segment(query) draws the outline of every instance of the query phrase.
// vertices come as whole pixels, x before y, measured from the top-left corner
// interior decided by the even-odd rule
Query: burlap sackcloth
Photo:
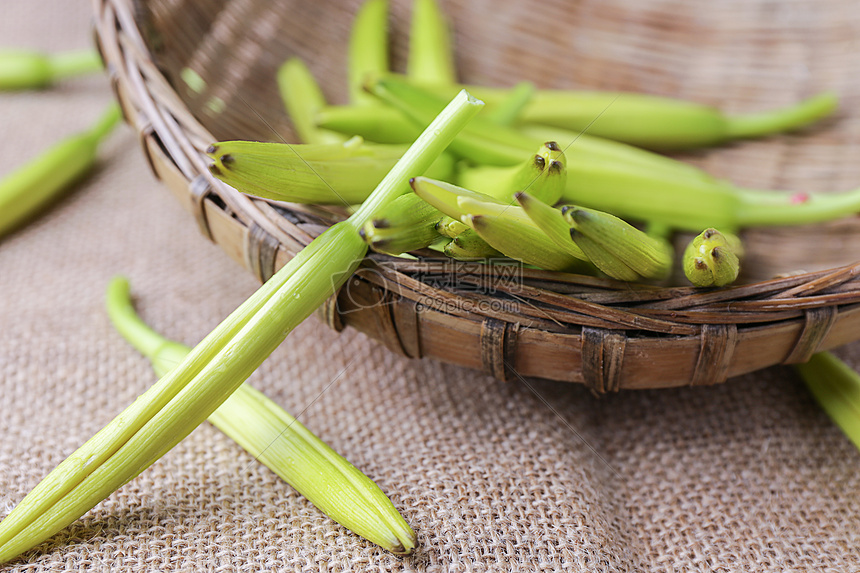
[[[713,387],[623,393],[595,399],[583,387],[553,383],[504,383],[459,367],[397,357],[353,330],[338,335],[313,319],[299,327],[250,380],[283,406],[378,483],[418,533],[420,547],[413,557],[395,558],[335,524],[214,428],[205,423],[160,461],[62,533],[4,570],[363,571],[859,571],[860,454],[819,409],[791,369],[775,368]],[[142,316],[164,334],[193,345],[257,288],[254,279],[200,234],[191,218],[149,173],[134,134],[124,127],[103,150],[103,163],[95,176],[31,225],[0,241],[0,516],[4,515],[51,469],[155,381],[149,365],[114,332],[102,308],[107,281],[118,272],[129,276]],[[105,78],[75,80],[51,91],[0,95],[0,174],[4,174],[53,141],[94,121],[111,97]],[[58,50],[87,45],[90,3],[36,0],[4,3],[0,27],[1,44]],[[819,186],[858,186],[859,138],[831,152],[845,156],[844,171],[819,174]],[[840,354],[860,367],[856,343]],[[735,149],[716,154],[725,162],[745,155]]]

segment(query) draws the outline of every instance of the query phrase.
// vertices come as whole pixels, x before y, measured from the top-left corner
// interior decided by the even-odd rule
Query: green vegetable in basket
[[[465,172],[469,174],[474,170],[478,172],[469,184],[470,188],[485,178],[484,173],[490,176],[486,185],[492,185],[496,173],[504,173],[504,167],[499,167],[496,163],[512,166],[518,163],[524,151],[535,147],[544,141],[557,141],[563,149],[569,148],[577,153],[573,159],[582,164],[596,164],[605,167],[621,164],[630,167],[639,167],[651,176],[659,174],[669,178],[715,183],[715,178],[692,165],[621,143],[592,136],[588,134],[537,125],[513,128],[507,125],[503,117],[487,113],[474,121],[469,130],[479,142],[472,142],[473,146],[486,145],[491,153],[494,148],[493,141],[505,141],[508,145],[496,150],[494,168],[478,166]],[[321,109],[316,116],[316,125],[346,134],[361,136],[369,141],[383,143],[402,143],[411,140],[420,129],[421,123],[434,110],[423,104],[421,108],[414,108],[412,118],[396,107],[370,106],[329,106]],[[417,86],[410,86],[406,89],[431,96],[423,103],[432,102],[434,106],[445,101]],[[376,89],[383,98],[409,98],[408,93],[401,94],[381,87]],[[386,77],[384,83],[403,87],[404,81]],[[411,105],[407,99],[401,104],[404,109]]]
[[[717,145],[732,140],[761,137],[802,128],[832,114],[839,102],[834,93],[823,93],[778,110],[730,117],[713,107],[674,99],[643,94],[602,92],[538,91],[519,118],[521,122],[543,124],[577,131],[587,129],[593,135],[655,150],[675,150]]]
[[[536,90],[534,84],[527,82],[521,82],[512,88],[506,98],[502,99],[498,105],[484,113],[485,117],[496,124],[510,126],[515,124],[522,111],[529,103],[532,99]],[[556,137],[547,137],[548,140],[557,139]],[[567,141],[572,141],[572,138]]]
[[[742,246],[739,238],[731,233],[723,233],[713,228],[708,228],[689,242],[683,254],[682,265],[686,277],[694,286],[703,287],[715,286],[720,287],[731,284],[737,279],[740,269],[739,258],[742,254]]]
[[[366,222],[395,198],[408,191],[407,178],[424,170],[444,149],[459,130],[480,110],[482,103],[464,92],[458,95],[430,127],[403,156],[366,201],[349,219],[328,229],[290,261],[189,353],[186,358],[110,423],[57,467],[0,522],[0,564],[35,546],[70,524],[93,506],[155,462],[216,410],[290,333],[293,329],[339,288],[359,265],[367,249],[357,232]]]
[[[327,105],[322,91],[310,71],[302,60],[298,58],[290,58],[278,70],[276,78],[280,94],[293,125],[294,131],[301,142],[308,144],[330,144],[342,143],[347,140],[347,136],[317,127],[312,120],[317,111]]]
[[[361,136],[369,141],[380,143],[402,143],[410,141],[418,130],[414,123],[398,109],[385,105],[358,105],[332,105],[322,108],[315,114],[313,121],[318,127],[349,135]]]
[[[418,82],[436,84],[451,84],[456,82],[456,76],[450,30],[447,21],[436,0],[414,0],[412,6],[412,14],[407,65],[407,73],[410,78]]]
[[[687,101],[639,93],[562,90],[537,90],[517,119],[519,125],[540,124],[579,132],[587,129],[592,135],[654,150],[674,150],[716,145],[738,139],[761,137],[802,128],[832,114],[838,106],[838,97],[832,92],[821,93],[781,109],[735,116],[727,115],[713,107]],[[464,88],[487,102],[487,113],[492,112],[508,95],[509,89],[438,82],[435,86],[426,82],[421,85],[443,98]]]
[[[829,352],[821,352],[813,355],[807,363],[794,365],[795,370],[799,373],[815,399],[855,446],[860,450],[860,375],[837,357]]]
[[[452,258],[463,261],[479,261],[491,258],[501,257],[504,255],[489,245],[474,229],[468,227],[458,234],[449,242],[445,245],[443,250],[446,255]]]
[[[548,141],[542,145],[534,155],[510,172],[510,178],[507,182],[500,178],[492,189],[487,189],[489,194],[503,201],[512,201],[515,193],[526,191],[532,196],[549,205],[555,204],[561,197],[565,187],[567,178],[566,157],[557,143],[553,141]]]
[[[377,101],[363,90],[366,76],[375,76],[388,72],[389,68],[388,41],[388,0],[366,0],[360,8],[353,21],[348,50],[348,75],[349,95],[351,103],[378,105]]]
[[[672,249],[668,242],[648,235],[619,218],[609,213],[577,206],[566,206],[560,211],[570,225],[570,235],[573,241],[585,254],[590,261],[607,276],[621,280],[634,281],[641,278],[656,279],[665,278],[671,272],[672,262]]]
[[[374,250],[391,254],[397,254],[429,246],[439,239],[439,233],[450,233],[451,227],[441,232],[438,225],[444,214],[415,195],[410,194],[396,200],[363,228],[363,237]],[[515,192],[526,189],[542,200],[553,204],[560,196],[566,175],[564,155],[555,142],[547,142],[513,174],[510,180],[494,189],[493,197],[504,202],[510,202]],[[459,254],[453,258],[485,258],[499,253],[488,245],[481,245],[479,237],[473,232],[448,248],[453,253]],[[457,232],[451,238],[457,238]]]
[[[568,175],[562,201],[608,212],[623,218],[650,221],[673,228],[698,231],[711,226],[729,230],[752,226],[807,224],[834,219],[860,211],[860,189],[839,193],[807,194],[778,191],[760,191],[736,187],[727,182],[717,180],[682,163],[616,143],[580,137],[566,151]],[[485,165],[514,165],[522,155],[527,140],[517,131],[476,118],[452,144],[451,151],[483,166],[460,174],[459,184],[487,192],[497,181],[511,178],[511,168],[492,168]],[[431,94],[396,78],[387,77],[374,83],[374,93],[406,113],[419,125],[425,123],[439,101]]]
[[[487,187],[496,185],[496,178],[507,178],[505,167],[519,165],[523,155],[546,141],[557,141],[564,150],[574,143],[571,170],[592,166],[607,169],[620,164],[628,168],[639,168],[644,176],[675,180],[687,180],[698,183],[716,183],[713,177],[692,165],[624,144],[583,134],[539,126],[526,129],[515,129],[505,125],[503,119],[493,115],[484,115],[472,123],[466,133],[459,136],[457,142],[462,141],[461,155],[475,164],[474,168],[465,170],[463,176],[470,179],[464,185],[473,188],[482,183]],[[381,143],[399,143],[411,141],[445,101],[434,94],[395,77],[388,76],[372,84],[374,93],[397,107],[369,106],[332,106],[321,109],[316,117],[317,126]],[[492,167],[485,166],[487,156]]]
[[[467,225],[492,248],[513,259],[548,270],[571,271],[583,269],[586,258],[581,252],[579,257],[559,247],[527,216],[521,207],[441,181],[425,177],[416,177],[411,182],[413,190],[416,194],[446,215]]]
[[[92,169],[96,163],[98,146],[118,123],[122,116],[119,107],[113,103],[92,128],[64,139],[43,153],[0,180],[0,236],[10,231],[69,189]]]
[[[76,51],[72,51],[53,54],[19,50],[0,50],[0,90],[15,90],[43,88],[63,79],[96,72],[103,69],[101,57],[97,52],[91,49]]]
[[[209,170],[221,180],[242,192],[273,200],[300,203],[331,204],[358,204],[365,200],[368,196],[401,157],[407,148],[403,145],[382,145],[365,143],[359,138],[353,138],[343,143],[309,145],[237,141],[218,142],[206,151],[214,161]],[[453,170],[453,161],[449,155],[441,154],[428,171],[438,177],[449,177]]]
[[[442,236],[450,238],[455,238],[470,228],[459,220],[446,215],[445,214],[436,225],[436,229]]]
[[[518,119],[523,123],[536,123],[577,131],[587,129],[593,135],[650,149],[667,150],[687,149],[721,144],[731,140],[761,137],[802,128],[832,114],[839,103],[836,95],[828,92],[817,95],[793,105],[773,111],[734,116],[726,115],[715,108],[695,103],[643,94],[602,92],[548,91],[539,90]],[[476,89],[478,97],[490,97],[484,90]]]
[[[527,192],[518,192],[515,196],[516,201],[533,223],[559,248],[577,258],[585,260],[587,257],[583,250],[574,242],[571,236],[571,224],[564,216],[561,210],[551,206],[533,196]]]
[[[414,194],[408,193],[391,202],[386,208],[365,224],[361,231],[361,236],[372,249],[379,252],[395,255],[427,247],[441,238],[436,226],[443,216],[437,209]]]
[[[394,553],[410,553],[417,544],[415,534],[378,486],[274,402],[248,384],[244,382],[207,420],[292,486],[325,514],[352,531]],[[117,276],[109,284],[106,296],[106,305],[110,318],[118,332],[150,361],[157,376],[161,377],[180,364],[192,348],[167,339],[148,326],[136,313],[131,303],[128,280]]]
[[[582,254],[607,276],[621,280],[660,279],[665,278],[671,270],[672,260],[672,247],[666,240],[650,236],[616,217],[599,211],[569,206],[559,210],[545,204],[526,193],[517,193],[516,199],[533,222],[546,233],[555,244],[575,255]]]

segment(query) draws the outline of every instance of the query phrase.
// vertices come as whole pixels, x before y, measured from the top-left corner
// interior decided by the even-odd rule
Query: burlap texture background
[[[294,414],[306,409],[301,421],[381,485],[419,535],[420,549],[413,557],[397,559],[333,523],[209,424],[201,427],[154,466],[51,541],[4,568],[9,571],[90,570],[250,571],[276,569],[310,571],[534,571],[858,571],[860,531],[860,455],[818,408],[790,368],[775,368],[716,387],[626,393],[595,399],[584,388],[553,383],[508,384],[457,367],[402,359],[353,331],[336,334],[312,319],[300,327],[250,381]],[[255,289],[255,280],[200,235],[192,219],[150,175],[133,133],[123,128],[103,150],[103,165],[93,178],[39,219],[0,243],[0,518],[51,469],[153,382],[150,366],[113,331],[103,311],[103,290],[113,274],[129,275],[143,317],[166,335],[194,344]],[[111,97],[105,79],[73,80],[53,91],[0,95],[0,174],[4,174],[63,135],[84,127],[96,118]],[[88,44],[89,1],[36,0],[4,3],[0,44],[60,50]],[[860,366],[856,343],[840,354]],[[343,375],[324,393],[323,389],[345,368]]]

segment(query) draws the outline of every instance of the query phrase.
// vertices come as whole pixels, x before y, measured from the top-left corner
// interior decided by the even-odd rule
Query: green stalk
[[[583,163],[622,164],[630,168],[637,167],[651,176],[661,175],[667,179],[714,183],[713,177],[692,165],[628,145],[582,133],[544,126],[508,127],[498,116],[485,115],[472,122],[456,140],[452,151],[459,151],[462,156],[479,165],[508,166],[517,164],[525,154],[547,141],[557,141],[565,151],[569,148],[572,159]],[[328,106],[316,115],[317,126],[352,135],[358,135],[370,141],[393,143],[411,141],[445,104],[446,100],[426,88],[411,83],[399,76],[388,74],[369,83],[369,89],[390,106]],[[502,104],[508,103],[509,95]]]
[[[377,76],[389,71],[388,39],[388,0],[366,0],[354,18],[348,47],[348,76],[350,101],[354,104],[378,105],[377,101],[364,91],[364,83],[367,76]]]
[[[120,108],[114,103],[91,129],[68,137],[5,177],[0,183],[0,237],[8,232],[45,207],[89,173],[96,163],[98,146],[122,118]]]
[[[770,191],[766,192],[736,188],[739,199],[735,228],[751,226],[771,226],[808,224],[828,221],[860,212],[860,188],[848,191],[829,193],[802,193],[782,191]]]
[[[353,136],[359,136],[369,141],[381,143],[401,143],[413,140],[420,130],[413,122],[398,109],[384,105],[359,105],[328,106],[319,110],[315,117],[315,122],[318,127]]]
[[[413,5],[408,58],[407,63],[407,74],[413,81],[435,84],[452,84],[456,82],[456,76],[450,30],[447,21],[436,0],[414,0]]]
[[[308,144],[342,143],[348,138],[344,135],[317,127],[314,122],[314,118],[318,110],[328,105],[320,87],[310,71],[302,60],[298,58],[291,58],[281,65],[277,73],[276,78],[280,94],[293,125],[295,133],[301,142]]]
[[[524,156],[543,142],[534,142],[525,148],[523,138],[485,119],[477,118],[479,129],[467,126],[451,144],[451,152],[474,163],[501,166],[517,165]],[[374,82],[368,87],[372,93],[388,104],[398,109],[413,121],[416,129],[421,129],[429,123],[444,103],[440,98],[407,82],[393,78],[385,77]]]
[[[104,67],[101,57],[97,51],[93,49],[87,49],[85,50],[73,51],[57,53],[50,56],[49,63],[54,81],[102,71]]]
[[[388,550],[400,554],[410,553],[416,545],[415,534],[382,491],[376,484],[271,400],[244,382],[207,420],[292,486],[324,513],[345,527]],[[185,345],[169,340],[153,330],[137,315],[131,303],[128,280],[117,276],[109,284],[106,296],[107,311],[117,331],[150,361],[157,376],[161,377],[177,366],[192,349]]]
[[[517,121],[526,106],[532,99],[536,90],[535,86],[530,82],[520,82],[510,90],[510,94],[495,107],[484,114],[487,119],[500,125],[511,126]],[[556,138],[550,137],[545,140],[556,140]]]
[[[799,373],[815,399],[855,446],[860,450],[860,375],[830,352],[821,352],[813,355],[807,363],[794,365],[795,370]]]
[[[717,183],[714,177],[692,165],[629,145],[579,132],[539,125],[527,125],[514,128],[507,125],[505,118],[488,112],[474,121],[470,128],[483,139],[493,141],[500,135],[510,143],[516,138],[515,147],[522,152],[548,141],[556,141],[579,163],[621,164],[631,167],[638,167],[653,176],[660,174],[667,179]],[[316,126],[346,134],[360,136],[369,141],[392,144],[410,141],[421,131],[417,119],[429,116],[432,111],[424,113],[417,111],[412,112],[414,119],[396,107],[347,105],[343,106],[327,106],[316,114]],[[493,170],[503,168],[479,166],[466,169],[465,173],[476,170],[484,172],[463,184],[469,188],[482,189],[480,182],[486,175],[493,179]],[[390,92],[383,95],[388,98],[401,97]],[[504,153],[503,158],[513,157],[508,153]],[[436,105],[444,102],[440,99],[436,99]]]
[[[839,101],[832,91],[818,94],[791,106],[767,112],[730,116],[711,106],[664,97],[635,93],[559,90],[538,90],[519,116],[521,124],[542,124],[575,131],[587,130],[593,135],[649,149],[662,150],[687,149],[720,144],[734,139],[758,137],[799,129],[830,115],[837,107]],[[510,89],[439,83],[434,86],[422,85],[444,98],[460,89],[466,89],[488,103],[488,112],[495,108],[507,95]]]
[[[809,98],[786,108],[765,112],[736,116],[727,116],[726,122],[725,140],[760,137],[777,133],[792,131],[804,127],[830,115],[837,109],[838,99],[835,93],[827,92]]]
[[[668,150],[688,149],[719,144],[733,139],[759,137],[800,128],[829,115],[836,109],[837,99],[833,93],[821,94],[790,107],[761,114],[730,117],[712,107],[672,99],[641,94],[589,92],[539,92],[521,116],[520,121],[545,124],[580,131],[590,124],[589,132],[595,135],[649,149]],[[605,110],[598,120],[593,120]]]
[[[67,78],[96,72],[103,69],[103,64],[99,55],[94,49],[84,50],[53,54],[19,50],[8,50],[0,51],[0,90],[40,89],[51,85],[56,81]]]
[[[71,523],[101,500],[147,468],[186,436],[232,394],[293,329],[339,288],[359,265],[367,249],[357,230],[389,202],[409,189],[408,180],[428,167],[483,104],[464,92],[459,94],[399,161],[362,206],[347,220],[328,229],[290,261],[189,353],[177,367],[162,378],[115,419],[51,472],[0,524],[0,563],[7,561],[45,540]]]

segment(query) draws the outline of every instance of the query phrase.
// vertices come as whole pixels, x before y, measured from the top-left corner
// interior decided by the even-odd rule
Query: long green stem
[[[379,487],[274,402],[244,382],[207,420],[292,486],[328,516],[352,531],[394,553],[410,553],[416,542],[414,533]],[[128,281],[120,276],[110,282],[106,295],[106,308],[113,324],[120,334],[151,362],[156,375],[162,376],[177,366],[192,349],[165,338],[142,321],[131,304]]]
[[[152,464],[186,436],[232,394],[293,329],[339,288],[359,265],[367,250],[357,231],[376,211],[408,189],[408,179],[427,167],[483,105],[464,92],[459,94],[387,175],[365,204],[350,219],[327,230],[288,263],[190,352],[178,366],[162,378],[115,419],[51,472],[0,524],[0,563],[7,561],[53,535]]]
[[[410,78],[419,82],[448,84],[456,81],[453,51],[449,26],[436,0],[413,0],[407,72]]]
[[[737,227],[809,224],[831,220],[860,212],[860,188],[854,190],[835,193],[818,193],[814,194],[770,191],[766,192],[742,189],[737,190],[740,201],[737,214]]]
[[[838,100],[835,94],[831,92],[826,92],[809,98],[795,105],[780,109],[758,113],[736,116],[727,116],[726,121],[725,139],[755,138],[777,133],[790,131],[803,127],[830,115],[837,108]]]
[[[302,143],[311,144],[343,143],[347,139],[345,135],[320,128],[314,124],[314,117],[318,110],[327,105],[323,92],[310,71],[302,60],[298,58],[291,58],[281,65],[276,75],[276,79],[281,97],[291,121],[296,135]]]
[[[347,221],[353,223],[357,230],[386,204],[398,196],[410,190],[409,179],[417,174],[423,173],[433,162],[451,143],[483,106],[483,102],[474,98],[465,91],[461,91],[454,99],[421,134],[410,149],[394,167],[375,191]],[[451,137],[446,137],[440,130],[440,125],[446,125],[450,123],[456,124],[456,129],[448,128]],[[420,149],[422,153],[416,153],[415,149]],[[459,119],[463,115],[468,119]],[[385,185],[391,179],[391,185]],[[461,107],[465,111],[458,111]]]
[[[63,79],[96,72],[103,70],[103,63],[101,57],[95,49],[87,49],[85,50],[72,51],[53,54],[49,59],[50,65],[55,80]]]
[[[366,93],[363,87],[366,76],[370,75],[374,76],[388,72],[389,66],[388,43],[388,0],[366,0],[354,18],[350,36],[348,58],[348,74],[350,102],[361,104],[377,104],[373,97]]]
[[[102,62],[98,53],[93,49],[84,50],[53,54],[20,50],[0,50],[0,90],[19,90],[44,88],[61,79],[96,72],[102,70]]]
[[[720,144],[733,139],[759,137],[801,128],[832,114],[838,104],[838,99],[832,91],[816,95],[793,105],[767,112],[730,116],[711,106],[665,97],[634,93],[562,90],[538,90],[520,115],[519,121],[525,124],[533,123],[553,126],[576,131],[587,129],[593,135],[651,149],[662,150],[686,149]],[[423,86],[446,98],[459,89],[466,89],[488,103],[488,110],[495,108],[507,95],[509,88],[502,88],[438,83],[434,86],[427,84]]]

